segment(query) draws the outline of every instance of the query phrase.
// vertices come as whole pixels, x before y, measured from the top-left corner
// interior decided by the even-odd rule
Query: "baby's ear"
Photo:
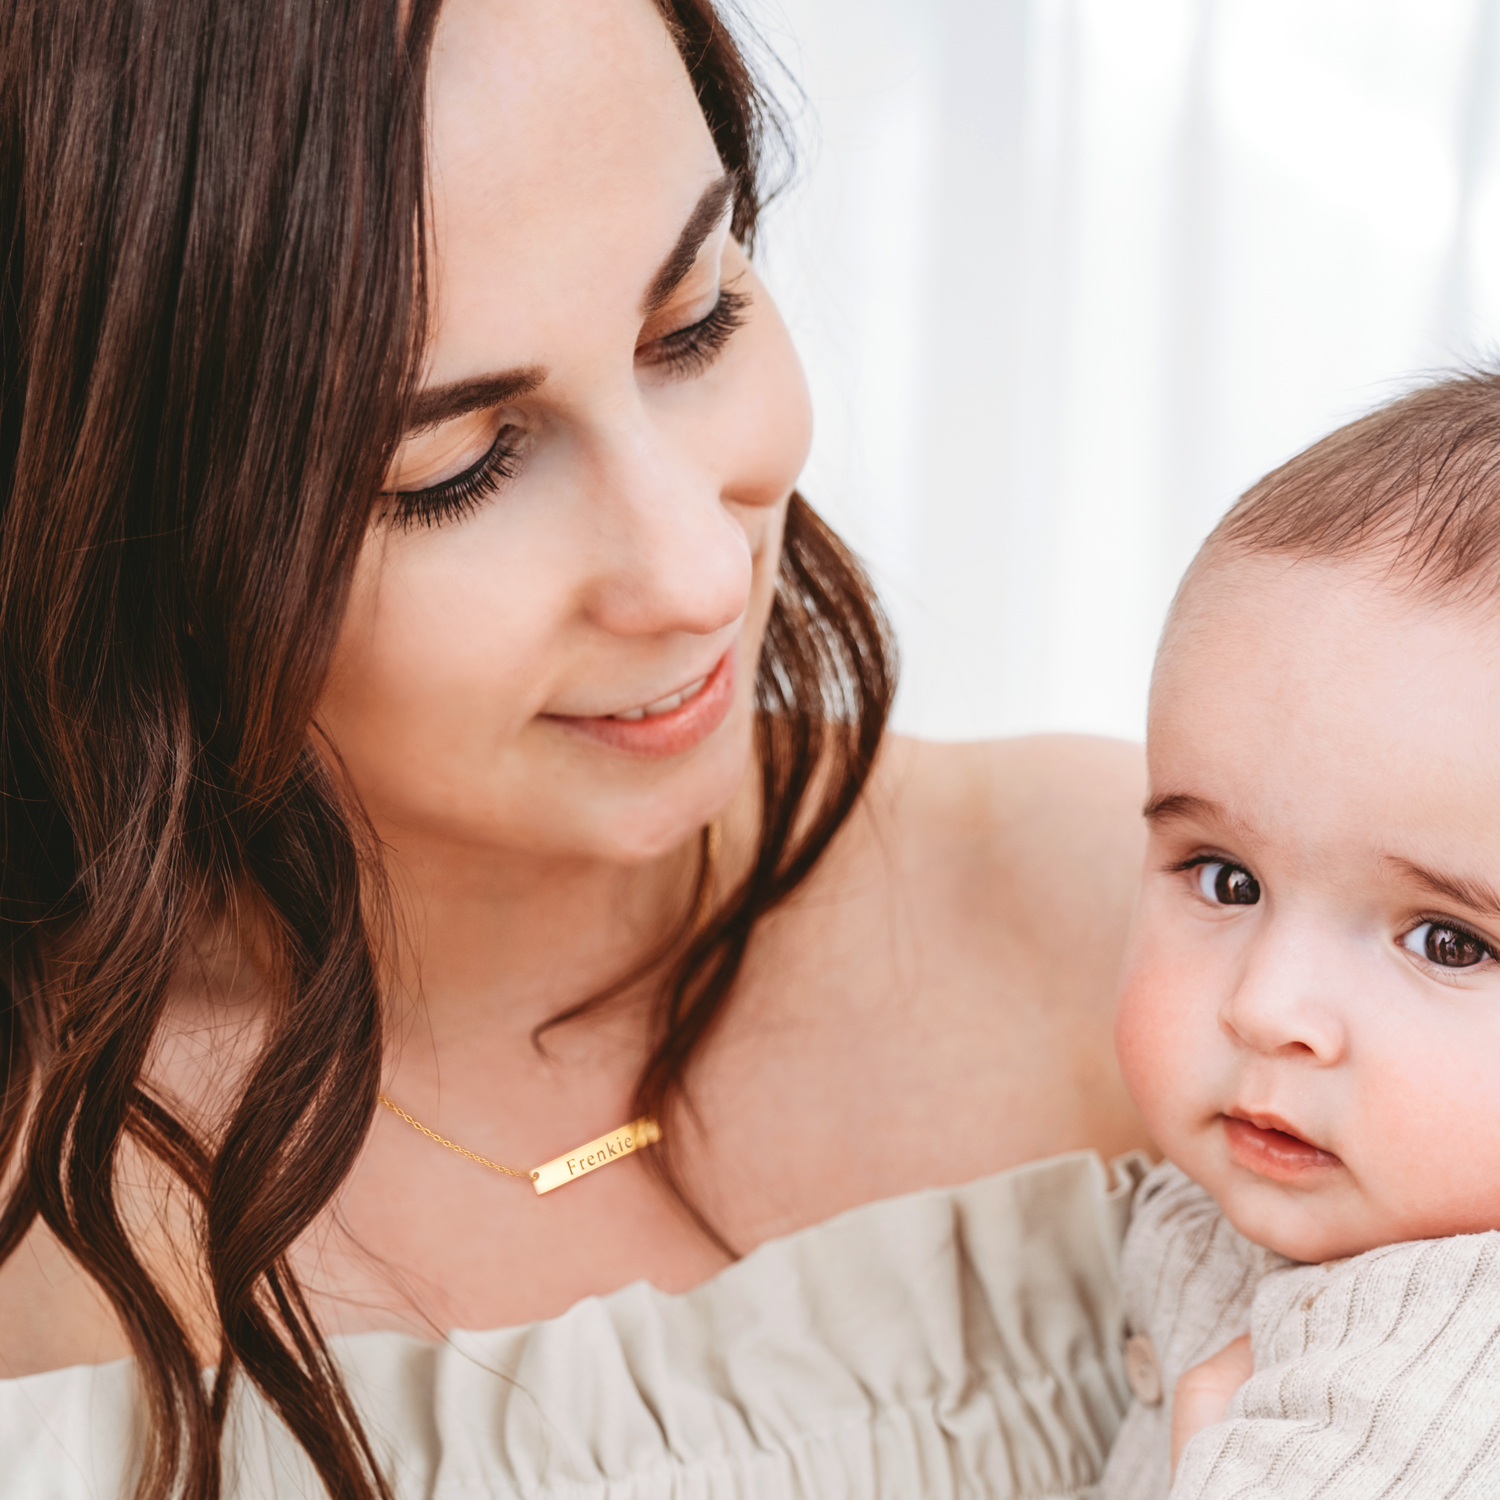
[[[1255,1373],[1249,1334],[1236,1339],[1208,1359],[1188,1370],[1179,1379],[1174,1390],[1171,1420],[1171,1472],[1174,1479],[1180,1457],[1188,1442],[1202,1430],[1224,1420],[1233,1394]]]

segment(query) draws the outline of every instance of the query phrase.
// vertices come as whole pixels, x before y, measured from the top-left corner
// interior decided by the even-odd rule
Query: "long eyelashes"
[[[498,491],[518,471],[521,445],[514,426],[502,426],[488,452],[474,464],[449,480],[422,489],[388,492],[385,520],[404,531],[416,526],[433,526],[465,516]],[[691,325],[663,336],[638,351],[648,364],[668,369],[674,377],[690,378],[711,366],[743,323],[751,298],[725,287],[708,315]]]
[[[439,484],[418,490],[393,492],[389,497],[393,504],[387,515],[392,524],[406,531],[417,525],[431,526],[469,514],[516,473],[519,448],[514,436],[516,429],[508,424],[500,429],[490,448],[482,458],[459,474]]]
[[[649,363],[668,366],[675,374],[683,376],[699,373],[713,363],[737,329],[743,326],[750,299],[747,295],[723,288],[714,306],[704,318],[688,327],[666,335],[647,346]]]

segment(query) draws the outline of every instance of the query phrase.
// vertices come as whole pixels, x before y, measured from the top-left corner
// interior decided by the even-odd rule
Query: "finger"
[[[1171,1426],[1171,1471],[1174,1477],[1181,1454],[1188,1442],[1202,1430],[1223,1420],[1233,1395],[1254,1372],[1250,1341],[1247,1335],[1236,1339],[1209,1359],[1187,1371],[1178,1381],[1174,1391]]]

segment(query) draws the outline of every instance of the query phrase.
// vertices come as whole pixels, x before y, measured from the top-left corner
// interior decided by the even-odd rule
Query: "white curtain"
[[[1323,432],[1403,388],[1415,374],[1491,355],[1500,331],[1500,0],[743,0],[750,18],[806,94],[782,90],[797,118],[802,176],[770,217],[761,261],[801,349],[814,393],[818,437],[803,488],[870,563],[896,622],[906,663],[897,727],[944,739],[1066,728],[1140,737],[1152,649],[1175,581],[1207,529],[1245,485]]]

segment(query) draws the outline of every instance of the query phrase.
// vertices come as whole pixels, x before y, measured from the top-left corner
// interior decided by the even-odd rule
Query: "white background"
[[[1217,515],[1255,478],[1325,431],[1401,389],[1413,376],[1500,348],[1500,0],[744,0],[746,10],[806,97],[778,85],[796,117],[801,177],[771,215],[760,259],[805,358],[819,426],[803,489],[869,563],[897,625],[905,664],[897,727],[943,739],[1069,728],[1140,737],[1151,653],[1175,580]]]

